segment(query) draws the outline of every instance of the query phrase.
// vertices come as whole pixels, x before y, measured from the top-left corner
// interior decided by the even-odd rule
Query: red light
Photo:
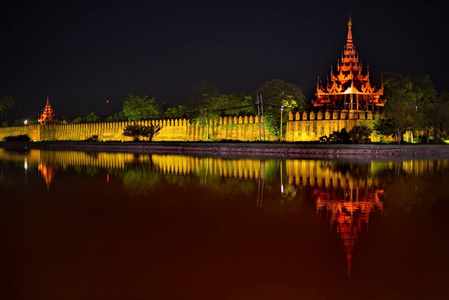
[[[111,100],[106,100],[106,103],[109,103],[110,101]]]
[[[107,179],[106,179],[108,183],[109,181],[109,174],[107,174]]]

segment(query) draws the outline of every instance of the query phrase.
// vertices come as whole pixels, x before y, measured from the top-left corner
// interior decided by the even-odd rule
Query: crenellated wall
[[[0,128],[0,140],[7,136],[12,136],[28,134],[33,141],[46,140],[84,140],[96,135],[100,141],[132,141],[131,137],[122,136],[124,129],[128,124],[151,125],[159,125],[163,127],[159,134],[155,137],[153,141],[191,141],[212,140],[216,141],[227,140],[255,141],[260,140],[259,120],[257,116],[231,116],[223,117],[216,121],[210,121],[208,125],[202,126],[191,124],[190,120],[184,119],[156,120],[148,120],[132,122],[110,122],[56,125],[35,125]],[[342,111],[312,111],[293,114],[289,114],[285,136],[285,140],[289,142],[300,142],[319,141],[320,136],[329,135],[335,131],[339,132],[344,128],[349,132],[353,127],[362,124],[372,128],[375,120],[382,118],[380,112],[340,110]],[[279,139],[265,130],[265,136],[267,141],[274,141]],[[370,140],[376,142],[380,141],[380,136],[373,133]]]
[[[0,127],[0,142],[5,137],[10,136],[27,135],[33,140],[40,140],[40,135],[42,127],[41,125],[30,125],[26,126],[4,127]]]
[[[289,113],[285,138],[288,142],[300,142],[319,141],[319,138],[325,135],[328,136],[334,132],[340,132],[344,127],[348,133],[354,126],[365,125],[373,129],[374,120],[378,120],[382,117],[379,112],[347,110],[338,111],[322,111],[298,112],[295,114]],[[371,136],[371,141],[375,142],[379,142],[381,138],[375,132]]]
[[[106,122],[96,123],[66,124],[34,125],[11,127],[4,127],[0,128],[0,140],[7,136],[14,136],[28,134],[32,140],[37,141],[62,140],[84,140],[96,135],[100,141],[131,141],[133,138],[123,136],[123,132],[125,127],[130,124],[146,125],[159,125],[163,127],[159,134],[154,139],[154,141],[189,141],[212,140],[239,140],[252,141],[259,140],[259,121],[258,117],[248,116],[240,117],[223,117],[215,122],[210,121],[208,126],[202,126],[191,124],[190,120],[184,119],[156,120],[149,120],[130,122]],[[277,138],[266,130],[266,140],[276,140]]]

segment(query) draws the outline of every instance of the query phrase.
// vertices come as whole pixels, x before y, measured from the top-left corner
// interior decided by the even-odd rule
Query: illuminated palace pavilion
[[[340,110],[344,109],[348,110],[373,111],[377,110],[386,103],[386,100],[382,100],[381,97],[383,94],[383,85],[378,89],[370,83],[369,72],[369,67],[365,75],[362,73],[363,69],[362,63],[357,52],[356,52],[352,34],[352,21],[350,16],[348,23],[347,41],[343,51],[341,59],[337,64],[337,72],[335,73],[331,65],[330,77],[327,80],[327,85],[324,87],[319,79],[318,80],[316,91],[316,99],[311,102],[316,107],[322,107],[326,110]]]
[[[38,119],[38,122],[43,125],[50,123],[54,123],[58,121],[56,114],[54,110],[51,106],[48,95],[47,98],[46,104],[41,114]]]

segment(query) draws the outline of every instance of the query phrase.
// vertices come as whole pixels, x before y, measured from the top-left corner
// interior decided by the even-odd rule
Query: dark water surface
[[[21,153],[0,150],[0,227],[1,299],[449,299],[449,160],[369,161],[291,160],[183,156],[177,155],[138,155],[119,153],[95,153],[33,150]]]

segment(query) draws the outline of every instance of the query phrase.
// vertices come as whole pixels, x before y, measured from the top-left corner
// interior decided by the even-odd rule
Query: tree
[[[395,130],[398,144],[401,144],[402,136],[407,130],[412,130],[417,128],[420,117],[418,111],[418,100],[422,98],[422,94],[414,88],[412,80],[408,77],[397,73],[387,73],[383,75],[385,91],[385,96],[387,100],[387,104],[384,113],[385,122],[389,124]]]
[[[110,122],[117,121],[126,121],[128,120],[126,116],[124,115],[123,111],[121,111],[116,114],[112,116],[108,116],[106,119],[106,121]]]
[[[177,106],[179,107],[168,107],[164,114],[164,117],[171,119],[177,119],[181,118],[186,117],[187,114],[185,106],[181,105]]]
[[[204,102],[211,98],[219,96],[219,91],[216,86],[210,83],[205,79],[203,79],[193,86],[189,97],[186,102],[186,107],[189,109],[197,109],[204,104]]]
[[[130,94],[128,98],[124,102],[122,111],[124,116],[130,121],[144,120],[151,119],[157,119],[161,118],[162,114],[162,104],[157,103],[154,97],[149,97],[146,95],[142,96]]]
[[[374,131],[381,135],[386,136],[391,136],[394,138],[396,137],[397,133],[395,126],[395,124],[389,119],[388,119],[382,118],[384,119],[376,120],[374,123]]]
[[[203,126],[207,126],[206,134],[209,139],[209,122],[212,121],[212,124],[216,123],[221,116],[228,116],[247,115],[255,113],[255,107],[252,100],[251,96],[244,94],[236,94],[224,95],[220,95],[213,97],[205,98],[202,103],[198,108],[198,114],[194,119],[196,124]]]
[[[99,122],[100,120],[100,118],[93,112],[91,112],[91,113],[87,115],[85,119],[87,123],[92,123]]]
[[[444,100],[444,92],[442,92],[440,97],[438,97],[437,101],[426,107],[425,114],[425,123],[426,127],[422,128],[425,130],[427,137],[427,143],[431,142],[430,141],[430,137],[432,134],[434,141],[440,142],[445,139],[449,137],[449,101]]]
[[[152,125],[146,126],[134,124],[135,125],[127,125],[124,130],[123,135],[133,137],[133,141],[139,141],[141,136],[142,137],[146,137],[150,141],[158,134],[162,128],[162,126],[156,125]]]
[[[319,140],[320,142],[330,144],[330,143],[335,144],[346,144],[350,142],[350,137],[348,133],[344,127],[340,132],[336,131],[333,131],[333,133],[329,135],[329,138],[327,135],[321,136]]]
[[[74,123],[82,123],[84,120],[84,118],[82,117],[77,117],[71,122]]]
[[[285,116],[283,119],[283,131],[285,130],[288,119],[288,113],[292,112],[295,110],[302,110],[308,108],[308,102],[303,92],[299,86],[294,84],[288,83],[280,79],[274,79],[264,83],[262,86],[256,89],[255,95],[262,95],[264,107],[265,121],[272,133],[277,134],[280,128],[280,123],[281,105],[284,109],[283,112]]]
[[[361,125],[359,126],[354,126],[349,132],[349,137],[352,142],[355,143],[359,144],[364,143],[370,143],[370,135],[372,134],[373,130],[365,125]]]
[[[208,111],[209,115],[217,117],[222,116],[232,116],[254,114],[255,112],[255,106],[252,100],[251,96],[243,93],[233,93],[235,94],[224,95],[224,94],[204,99],[203,103],[198,107],[199,111]]]
[[[9,112],[10,112],[15,103],[14,98],[10,96],[5,96],[0,98],[0,120],[4,120]]]

